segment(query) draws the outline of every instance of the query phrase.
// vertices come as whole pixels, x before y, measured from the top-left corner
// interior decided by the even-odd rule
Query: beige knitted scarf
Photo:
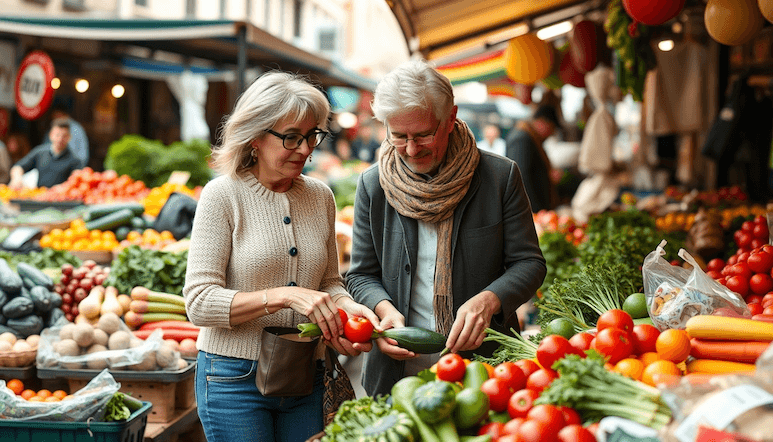
[[[380,175],[379,180],[389,204],[401,215],[437,225],[437,251],[434,281],[434,292],[433,305],[436,321],[436,331],[447,336],[453,323],[452,269],[451,244],[453,221],[453,212],[468,190],[480,157],[473,134],[464,122],[457,118],[453,132],[449,135],[449,143],[444,162],[435,176],[428,180],[410,170],[401,160],[393,146],[384,140],[381,147],[382,154],[379,161]]]

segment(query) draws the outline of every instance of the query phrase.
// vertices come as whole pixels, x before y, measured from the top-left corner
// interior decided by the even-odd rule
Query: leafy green
[[[366,396],[359,399],[344,401],[339,408],[332,422],[325,427],[325,437],[324,435],[321,442],[350,441],[357,440],[362,435],[362,431],[382,417],[387,415],[392,412],[392,408],[387,401],[388,396],[380,396],[374,397]]]
[[[547,269],[546,275],[540,290],[541,293],[546,293],[555,280],[561,280],[569,277],[578,271],[579,253],[576,247],[566,239],[565,235],[559,232],[550,231],[542,233],[539,238],[539,242],[542,253],[546,261]]]
[[[124,394],[120,391],[113,394],[113,395],[109,400],[106,405],[104,421],[125,421],[131,416],[131,412],[124,402]]]
[[[137,286],[145,287],[151,290],[167,293],[180,294],[184,285],[185,276],[187,265],[187,251],[179,252],[167,252],[142,248],[136,245],[132,245],[123,249],[112,263],[110,274],[105,282],[106,286],[111,285],[117,288],[120,293],[130,293],[131,289]]]
[[[39,251],[32,251],[28,253],[16,253],[0,250],[0,258],[5,259],[13,270],[19,262],[25,262],[40,269],[57,269],[61,268],[62,264],[67,263],[71,264],[76,267],[80,266],[82,262],[79,258],[73,255],[69,252],[65,250],[57,250],[49,248],[44,248]]]
[[[475,354],[474,359],[495,366],[506,361],[513,361],[523,359],[531,359],[536,357],[536,350],[538,346],[535,342],[525,338],[513,329],[510,329],[512,335],[508,335],[490,328],[485,329],[486,335],[483,342],[492,341],[499,343],[499,347],[494,352],[491,357],[485,357]]]

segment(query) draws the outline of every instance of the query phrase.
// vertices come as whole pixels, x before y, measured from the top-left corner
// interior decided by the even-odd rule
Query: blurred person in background
[[[81,167],[85,167],[88,164],[90,156],[89,147],[89,141],[85,130],[82,125],[72,118],[64,106],[56,106],[52,111],[52,119],[59,119],[64,118],[69,120],[70,126],[70,136],[69,147],[75,157],[79,159],[82,165]],[[50,141],[48,136],[45,141]]]
[[[477,143],[478,148],[501,156],[505,156],[506,150],[505,140],[501,138],[501,132],[499,127],[494,124],[486,124],[483,129],[483,139],[479,140]]]
[[[37,187],[44,187],[48,188],[66,181],[72,172],[83,167],[82,162],[74,156],[68,145],[70,138],[70,120],[65,117],[53,120],[48,136],[50,140],[36,147],[13,166],[10,171],[10,178],[9,187],[16,189],[24,188],[23,175],[33,169],[38,170],[38,178]]]

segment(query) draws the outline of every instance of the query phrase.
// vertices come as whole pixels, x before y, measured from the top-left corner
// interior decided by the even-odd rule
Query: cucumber
[[[130,223],[135,216],[133,211],[128,208],[124,208],[93,220],[87,222],[85,227],[89,230],[110,230]]]
[[[42,318],[35,314],[30,314],[21,318],[8,319],[6,325],[8,327],[15,330],[26,338],[27,337],[34,334],[40,334],[44,326]]]
[[[34,304],[32,300],[26,297],[20,296],[12,299],[3,306],[1,312],[7,319],[15,319],[23,317],[33,313],[34,309]]]
[[[18,295],[20,293],[23,286],[23,281],[17,272],[11,269],[8,263],[4,258],[0,258],[0,289],[7,293],[11,297]]]
[[[35,310],[38,314],[42,314],[46,313],[51,310],[54,306],[51,299],[50,294],[51,292],[46,288],[42,286],[35,286],[29,290],[29,297],[33,302]]]
[[[374,337],[387,337],[395,340],[401,348],[405,348],[415,353],[426,354],[438,353],[445,349],[446,337],[439,333],[419,327],[407,326],[408,327],[394,328],[385,330],[379,333],[374,333]]]
[[[119,203],[117,204],[102,204],[90,206],[84,214],[83,217],[84,221],[91,221],[121,210],[124,209],[130,209],[134,215],[139,216],[144,212],[144,206],[139,203]]]
[[[17,265],[17,272],[24,281],[25,277],[31,284],[44,287],[49,290],[52,290],[54,285],[52,278],[36,267],[26,262],[19,262]]]

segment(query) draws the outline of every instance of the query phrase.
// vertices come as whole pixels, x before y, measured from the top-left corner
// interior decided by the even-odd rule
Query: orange
[[[24,385],[22,381],[18,379],[10,379],[6,384],[6,385],[14,394],[19,395],[24,391]]]
[[[666,360],[657,360],[646,366],[642,373],[641,381],[649,385],[654,386],[659,383],[668,381],[672,376],[681,376],[682,372],[681,371],[674,362]]]
[[[61,399],[64,400],[62,401],[72,399],[74,396],[70,394],[69,394]]]
[[[690,354],[691,349],[690,338],[686,331],[678,329],[668,329],[660,333],[656,341],[656,350],[660,359],[664,359],[676,363],[685,361]]]
[[[61,399],[55,396],[51,396],[47,397],[42,401],[47,402],[57,402],[61,401]]]
[[[37,396],[33,396],[27,399],[30,402],[42,402],[45,400],[39,396],[35,395]]]
[[[52,393],[52,396],[62,399],[68,395],[68,393],[63,390],[57,390]]]
[[[621,374],[635,380],[640,380],[645,367],[643,361],[633,358],[628,358],[621,360],[614,365],[613,371]]]
[[[37,392],[37,396],[38,396],[44,399],[52,395],[52,393],[50,390],[46,389],[42,389]]]
[[[19,395],[26,400],[28,400],[32,397],[36,395],[36,393],[34,390],[30,389],[26,389]]]
[[[639,356],[639,358],[643,363],[645,367],[649,365],[651,363],[655,361],[660,360],[660,358],[656,352],[645,352]]]
[[[491,364],[484,362],[483,363],[483,364],[487,371],[489,379],[494,377],[494,368]]]

